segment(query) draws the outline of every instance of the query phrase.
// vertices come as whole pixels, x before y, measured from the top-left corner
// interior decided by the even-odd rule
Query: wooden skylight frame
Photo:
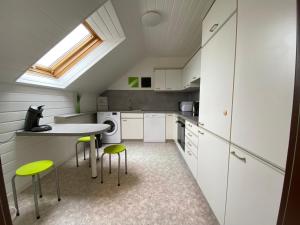
[[[89,31],[91,35],[86,38],[77,45],[72,49],[60,58],[56,60],[57,61],[50,66],[52,67],[45,67],[37,65],[34,65],[29,68],[29,72],[39,73],[37,74],[42,75],[49,76],[53,78],[58,78],[62,76],[69,70],[77,63],[81,60],[89,53],[103,42],[102,40],[85,20],[82,24]]]

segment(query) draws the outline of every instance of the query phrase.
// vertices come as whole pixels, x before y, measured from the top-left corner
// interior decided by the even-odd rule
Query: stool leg
[[[101,158],[101,183],[103,183],[103,156],[106,154],[104,153],[102,154],[100,160]]]
[[[89,167],[91,167],[91,149],[89,149]]]
[[[111,154],[109,154],[109,172],[111,175]]]
[[[59,176],[57,167],[55,167],[56,181],[57,195],[58,201],[61,201],[60,195],[60,191]]]
[[[127,174],[127,150],[125,148],[125,174]]]
[[[99,147],[97,137],[96,139],[96,143],[97,147],[96,145],[97,149],[97,160],[99,160]]]
[[[120,186],[120,155],[118,152],[118,186]]]
[[[38,206],[37,192],[36,187],[35,175],[33,175],[32,178],[33,193],[34,195],[35,210],[36,218],[38,219],[40,218]]]
[[[85,147],[85,143],[83,143],[84,147],[83,145],[84,149],[83,148],[84,155],[84,160],[86,160]]]
[[[19,214],[19,210],[17,198],[17,194],[16,190],[15,181],[16,175],[14,175],[12,179],[12,186],[14,201],[15,206],[17,213],[16,211],[16,216],[17,216],[21,215]]]
[[[40,179],[40,175],[38,173],[37,176],[38,183],[39,191],[39,197],[42,198],[42,191]]]
[[[79,167],[78,158],[78,141],[76,144],[76,163],[77,167]]]

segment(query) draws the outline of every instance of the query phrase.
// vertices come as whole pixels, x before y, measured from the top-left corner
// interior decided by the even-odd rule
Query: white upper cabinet
[[[229,140],[230,136],[231,115],[234,72],[235,51],[236,29],[236,13],[230,19],[202,50],[201,67],[200,96],[199,105],[200,103],[199,112],[199,125],[204,127],[210,131],[228,140]]]
[[[166,70],[165,74],[166,78],[166,82],[165,84],[166,90],[181,90],[182,88],[182,70],[178,69],[169,69],[171,70]]]
[[[157,91],[165,90],[165,85],[166,81],[165,70],[155,70],[154,73],[154,90],[159,90]]]
[[[193,86],[192,82],[194,82],[200,78],[201,68],[201,51],[199,50],[191,59],[186,65],[183,71],[183,78],[182,80],[183,88],[187,88]],[[195,84],[196,86],[196,83]],[[198,85],[199,87],[199,84]]]
[[[202,46],[204,46],[211,36],[219,30],[220,28],[236,9],[237,7],[237,0],[216,0],[211,8],[209,12],[204,19],[202,25]]]
[[[238,16],[236,66],[233,105],[232,132],[232,142],[245,149],[285,169],[285,167],[289,138],[294,85],[296,44],[296,0],[239,0],[239,9]]]
[[[167,70],[162,69],[158,69],[154,71],[154,90],[159,91],[166,91],[181,90],[182,88],[182,70],[178,69],[165,69]]]
[[[282,173],[267,165],[257,159],[234,147],[231,147],[228,182],[227,202],[225,224],[228,225],[276,225],[277,218],[279,210],[284,177]]]
[[[227,177],[228,171],[229,149],[229,143],[222,139],[204,130],[199,129],[198,157],[198,176],[197,180],[199,185],[205,196],[209,204],[217,218],[220,224],[224,224],[225,207],[226,201]],[[239,224],[242,225],[243,223]]]

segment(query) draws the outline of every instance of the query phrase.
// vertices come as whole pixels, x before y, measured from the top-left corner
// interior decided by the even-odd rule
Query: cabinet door
[[[206,45],[205,44],[213,34],[217,32],[219,29],[235,10],[237,7],[237,0],[216,0],[211,8],[209,12],[204,19],[202,25],[202,46]]]
[[[192,58],[190,61],[190,68],[191,66],[189,73],[190,71],[188,78],[188,82],[193,82],[198,79],[200,78],[201,68],[201,51],[199,50]]]
[[[195,179],[197,179],[197,157],[194,155],[192,150],[187,146],[185,152],[185,160],[189,168]]]
[[[239,0],[238,24],[235,84],[234,88],[232,130],[232,142],[281,167],[285,168],[289,137],[294,85],[296,42],[296,0]]]
[[[166,139],[171,140],[173,140],[175,138],[174,135],[175,134],[174,130],[176,129],[174,119],[174,115],[172,114],[166,114]]]
[[[143,139],[143,119],[123,119],[121,120],[122,132],[122,139]]]
[[[284,175],[253,157],[241,151],[235,147],[231,146],[230,162],[229,171],[228,184],[227,203],[225,225],[252,225],[256,224],[267,225],[276,225],[277,218],[280,204]]]
[[[182,71],[178,69],[170,70],[165,70],[165,86],[166,90],[181,90],[182,88]]]
[[[229,149],[229,143],[222,139],[206,131],[199,129],[198,157],[198,177],[197,181],[207,200],[209,204],[216,216],[220,224],[224,224],[224,220],[226,199],[227,179],[228,171]]]
[[[166,79],[165,74],[165,70],[155,70],[154,73],[154,90],[165,90]]]
[[[236,25],[236,13],[231,18],[222,28],[219,32],[202,50],[202,54],[200,90],[200,98],[199,102],[200,106],[199,111],[199,124],[204,126],[205,128],[222,137],[229,140],[230,132],[231,117],[234,71],[235,49]]]

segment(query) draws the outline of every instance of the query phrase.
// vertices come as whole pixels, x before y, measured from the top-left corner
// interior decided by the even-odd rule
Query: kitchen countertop
[[[85,136],[102,133],[110,128],[110,125],[104,124],[51,124],[52,128],[52,130],[40,132],[22,131],[15,132],[17,136]]]
[[[117,112],[126,113],[158,113],[175,114],[181,118],[190,122],[196,125],[198,125],[198,116],[193,116],[192,112],[182,112],[178,111],[162,110],[156,110],[158,111],[152,110],[128,110],[122,111],[123,110]]]

